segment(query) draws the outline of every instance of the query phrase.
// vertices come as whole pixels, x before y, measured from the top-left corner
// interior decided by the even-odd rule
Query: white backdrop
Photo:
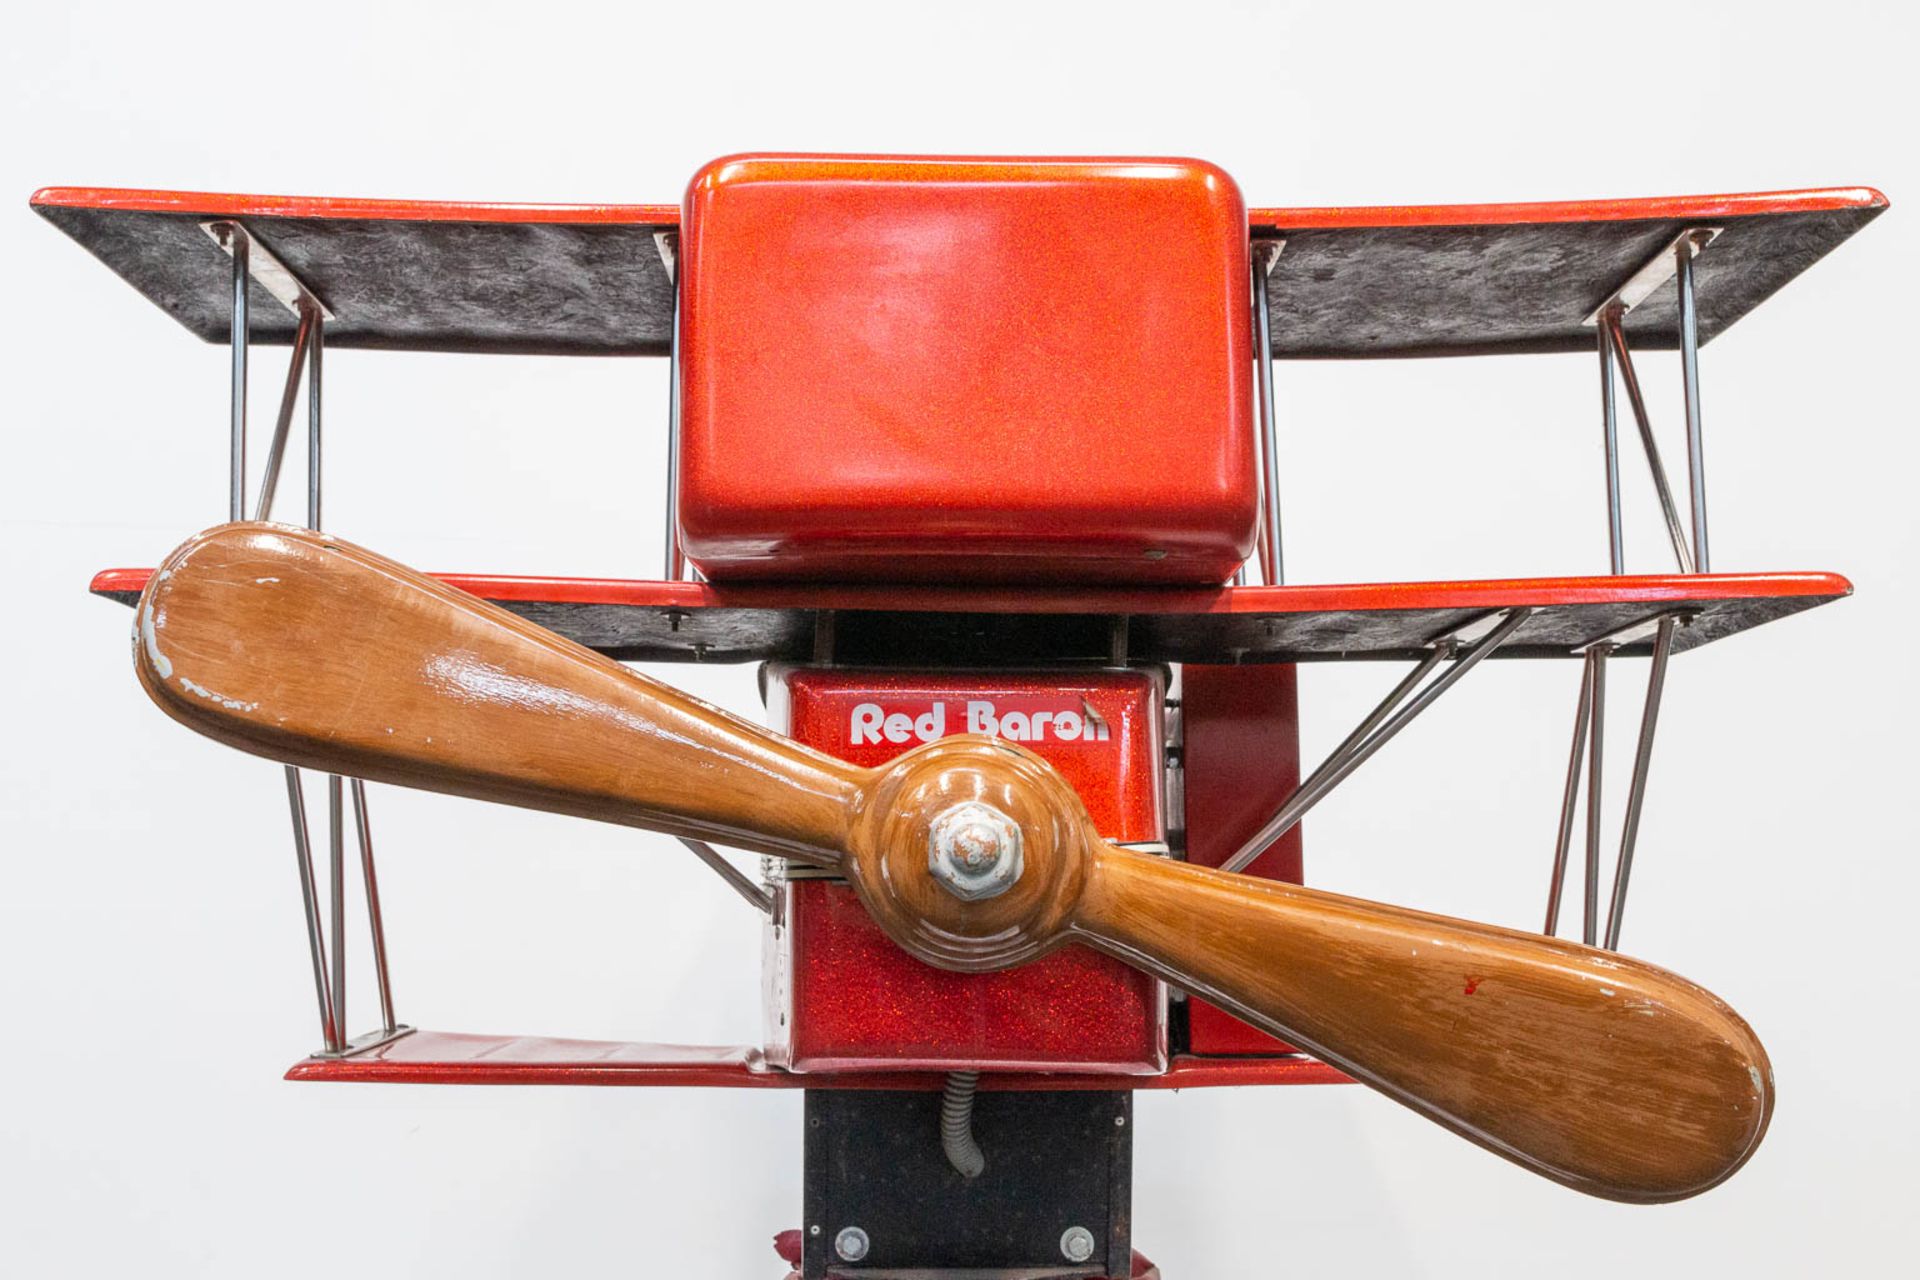
[[[1770,1045],[1781,1095],[1770,1138],[1743,1174],[1702,1200],[1660,1209],[1614,1207],[1539,1181],[1357,1088],[1143,1095],[1139,1106],[1135,1240],[1177,1280],[1268,1274],[1607,1276],[1889,1274],[1915,1253],[1913,892],[1915,439],[1909,399],[1915,266],[1912,19],[1891,5],[1203,5],[695,6],[340,3],[300,6],[28,5],[0,21],[6,426],[0,449],[0,672],[0,1270],[15,1275],[779,1275],[767,1237],[799,1221],[799,1096],[778,1093],[299,1087],[278,1077],[316,1038],[278,770],[185,734],[141,698],[126,661],[127,611],[84,594],[94,569],[146,563],[225,512],[225,351],[199,343],[24,208],[31,189],[57,183],[424,198],[671,201],[703,160],[739,149],[1196,154],[1227,166],[1254,204],[1447,202],[1880,185],[1897,207],[1703,354],[1716,568],[1845,571],[1858,597],[1675,661],[1625,941],[1727,996]],[[727,1043],[758,1036],[756,920],[664,839],[383,789],[373,795],[401,1015],[433,1027]],[[423,568],[651,576],[660,557],[663,364],[334,352],[328,362],[331,527]],[[1301,582],[1604,571],[1593,362],[1590,356],[1281,367],[1290,576]],[[1531,928],[1541,906],[1578,672],[1572,664],[1491,664],[1366,767],[1307,823],[1309,879],[1328,887]],[[1304,673],[1307,753],[1333,743],[1394,674],[1365,666]],[[1665,563],[1643,472],[1629,452],[1629,561],[1647,571]],[[1610,788],[1618,819],[1643,664],[1619,664]],[[667,672],[732,709],[756,711],[751,667]],[[1657,356],[1643,369],[1676,464],[1676,368]],[[255,382],[264,419],[279,377],[271,354]]]

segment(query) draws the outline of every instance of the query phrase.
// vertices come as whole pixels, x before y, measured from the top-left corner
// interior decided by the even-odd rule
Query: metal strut
[[[1617,425],[1616,388],[1609,330],[1603,327],[1598,331],[1597,342],[1600,370],[1604,458],[1611,572],[1616,575],[1624,574],[1624,557]]]
[[[682,836],[679,841],[712,870],[741,897],[760,911],[772,915],[774,907],[773,893],[759,885],[735,867],[707,842]]]
[[[1291,795],[1269,821],[1222,864],[1223,871],[1242,871],[1301,820],[1311,808],[1485,658],[1496,652],[1533,613],[1529,607],[1512,607],[1476,621],[1438,639],[1413,673],[1401,681],[1394,689]],[[1451,659],[1451,667],[1417,694],[1412,691],[1440,662]],[[1463,637],[1495,619],[1497,623],[1483,637],[1471,642]]]
[[[1603,643],[1592,647],[1587,656],[1592,676],[1589,712],[1588,777],[1583,888],[1582,942],[1586,945],[1597,945],[1600,854],[1602,835],[1602,795],[1607,662],[1613,646]]]
[[[302,307],[275,426],[253,516],[256,521],[270,520],[289,436],[303,369],[307,363],[308,350],[320,322],[316,309]]]
[[[1584,646],[1585,662],[1561,810],[1543,933],[1557,933],[1565,872],[1570,853],[1573,819],[1579,796],[1582,755],[1587,766],[1586,833],[1582,942],[1617,951],[1649,774],[1652,749],[1675,631],[1688,620],[1683,613],[1668,612]],[[1601,812],[1607,660],[1619,646],[1645,638],[1650,632],[1654,637],[1649,675],[1603,944],[1599,935]]]
[[[1631,407],[1674,554],[1682,573],[1709,573],[1710,566],[1698,355],[1698,322],[1694,260],[1721,233],[1718,227],[1689,227],[1645,263],[1585,320],[1596,327],[1601,379],[1603,437],[1611,571],[1624,573],[1615,391],[1616,364]],[[1608,950],[1618,947],[1648,778],[1653,743],[1675,631],[1688,617],[1670,612],[1588,644],[1563,797],[1543,932],[1557,933],[1584,751],[1587,769],[1586,826],[1582,935],[1586,945],[1599,945],[1601,811],[1607,659],[1621,645],[1654,635],[1649,677],[1603,941]],[[1623,317],[1664,285],[1670,274],[1674,281],[1688,460],[1692,544],[1690,548],[1662,463],[1624,329]]]
[[[678,234],[671,231],[655,232],[655,247],[673,290],[668,372],[669,390],[663,576],[669,582],[693,577],[681,545],[678,518],[681,420],[680,397],[680,274],[678,270]],[[737,869],[710,845],[697,839],[681,838],[681,843],[719,876],[732,890],[757,909],[771,915],[774,908],[773,895]],[[827,646],[831,646],[831,620],[827,624]]]
[[[1276,410],[1274,393],[1270,306],[1266,282],[1279,261],[1286,241],[1276,239],[1255,241],[1251,255],[1252,290],[1254,299],[1255,383],[1260,432],[1262,512],[1259,548],[1263,578],[1267,585],[1283,585],[1284,571],[1280,505]]]
[[[1687,240],[1675,248],[1676,280],[1682,383],[1688,453],[1690,492],[1695,564],[1698,572],[1705,573],[1710,571],[1698,360],[1697,311],[1694,286],[1693,258],[1699,250],[1693,240]]]
[[[681,421],[680,392],[681,361],[680,354],[680,274],[677,268],[678,235],[674,231],[655,232],[655,244],[672,289],[672,301],[668,372],[669,390],[663,578],[669,581],[679,581],[689,576],[680,538],[678,519]]]
[[[1698,318],[1695,290],[1694,260],[1720,234],[1719,227],[1695,227],[1685,230],[1638,269],[1628,280],[1586,318],[1585,323],[1596,326],[1601,367],[1603,428],[1605,437],[1611,563],[1614,574],[1623,572],[1617,448],[1615,425],[1615,361],[1626,388],[1673,550],[1682,573],[1710,572],[1698,351]],[[1622,322],[1626,314],[1655,293],[1670,275],[1674,281],[1688,459],[1692,543],[1690,548],[1658,450]]]
[[[301,771],[289,765],[284,770],[300,890],[325,1054],[338,1055],[373,1047],[408,1031],[395,1021],[364,785],[358,780],[328,777],[328,834],[331,948],[322,925]],[[237,221],[213,221],[201,226],[232,259],[231,374],[229,517],[235,521],[247,518],[247,394],[250,345],[249,287],[257,282],[298,317],[298,327],[252,518],[260,521],[271,516],[304,370],[307,393],[307,527],[320,529],[322,492],[322,390],[324,323],[332,314],[304,283]],[[349,780],[382,1017],[381,1031],[355,1041],[346,1032],[345,835],[343,788]]]
[[[1543,933],[1553,936],[1557,931],[1565,874],[1570,852],[1574,819],[1580,788],[1580,776],[1587,736],[1594,683],[1594,663],[1591,653],[1584,663],[1563,800]]]
[[[1652,749],[1677,619],[1670,616],[1661,620],[1652,656],[1634,765],[1607,923],[1605,945],[1608,950],[1618,949],[1633,861],[1649,773]]]
[[[1648,466],[1680,571],[1688,575],[1696,571],[1685,532],[1681,524],[1654,435],[1649,415],[1617,309],[1611,310],[1600,319],[1606,337],[1612,344],[1618,367],[1637,426]]]

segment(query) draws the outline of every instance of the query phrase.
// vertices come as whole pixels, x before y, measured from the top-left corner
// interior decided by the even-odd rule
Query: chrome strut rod
[[[712,870],[743,899],[760,911],[771,915],[774,907],[772,893],[754,882],[735,867],[707,842],[692,838],[681,837],[680,842]]]
[[[1698,358],[1698,328],[1693,259],[1697,251],[1692,243],[1683,243],[1675,249],[1679,338],[1686,431],[1695,568],[1700,573],[1710,572],[1704,455]]]
[[[1605,949],[1617,951],[1650,768],[1651,755],[1663,693],[1666,673],[1678,619],[1669,615],[1661,620],[1652,655],[1632,778],[1615,874],[1605,940]]]
[[[1283,251],[1284,241],[1256,241],[1251,254],[1252,293],[1254,298],[1255,384],[1260,432],[1262,515],[1259,548],[1264,583],[1271,586],[1285,583],[1281,523],[1276,409],[1274,393],[1270,306],[1267,282]]]
[[[1590,656],[1584,663],[1560,818],[1543,933],[1553,936],[1557,931],[1565,875],[1571,846],[1575,813],[1580,789],[1581,766],[1583,761],[1594,685],[1593,664]]]
[[[1597,945],[1600,853],[1602,834],[1602,795],[1607,663],[1612,651],[1612,645],[1601,643],[1587,653],[1592,682],[1589,727],[1585,862],[1584,866],[1582,942],[1589,946]]]
[[[253,517],[257,521],[270,520],[289,435],[303,369],[308,362],[307,352],[313,335],[319,324],[318,312],[311,307],[302,307],[274,431],[270,443]]]
[[[1601,328],[1612,344],[1622,382],[1637,425],[1648,466],[1680,571],[1686,575],[1697,571],[1668,481],[1622,324],[1620,310],[1610,309],[1600,317]]]

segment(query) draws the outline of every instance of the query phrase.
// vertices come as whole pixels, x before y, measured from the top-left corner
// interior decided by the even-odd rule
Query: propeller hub
[[[929,826],[928,868],[932,876],[948,893],[965,901],[975,901],[1003,894],[1019,880],[1023,869],[1022,835],[1017,824],[1003,812],[981,801],[966,801],[947,808],[935,816]]]

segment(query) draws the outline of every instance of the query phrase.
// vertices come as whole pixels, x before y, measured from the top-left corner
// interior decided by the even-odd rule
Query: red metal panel
[[[1164,994],[1158,982],[1105,956],[1074,945],[1020,967],[981,975],[934,969],[900,950],[877,928],[848,886],[831,880],[799,880],[786,887],[784,922],[771,926],[769,945],[769,1060],[799,1073],[892,1067],[1123,1073],[1160,1072],[1166,1061]],[[799,741],[859,764],[877,767],[923,741],[980,730],[1023,743],[1052,762],[1079,792],[1098,829],[1109,839],[1136,842],[1161,840],[1161,692],[1157,676],[1141,672],[926,674],[806,669],[777,672],[770,686],[770,719]]]
[[[899,1070],[824,1074],[796,1074],[770,1068],[759,1050],[746,1047],[665,1046],[650,1044],[450,1033],[422,1030],[348,1058],[309,1057],[291,1066],[285,1078],[302,1082],[353,1082],[452,1085],[546,1085],[640,1087],[828,1088],[938,1091],[945,1081],[942,1073]],[[1176,1054],[1161,1075],[1093,1075],[1058,1073],[991,1073],[981,1076],[980,1088],[987,1090],[1167,1089],[1349,1083],[1349,1077],[1311,1058],[1205,1059]]]
[[[758,156],[719,159],[698,173],[686,193],[681,259],[682,449],[680,516],[687,553],[711,579],[1222,582],[1252,550],[1257,502],[1252,429],[1247,220],[1237,187],[1223,171],[1199,161]]]
[[[1162,691],[1158,676],[1144,671],[1092,671],[936,673],[777,668],[768,688],[770,716],[775,725],[812,746],[865,768],[884,765],[912,747],[958,733],[983,733],[1022,743],[1045,757],[1077,791],[1104,838],[1125,844],[1164,840],[1162,804]]]
[[[1296,670],[1287,664],[1220,666],[1189,664],[1183,668],[1181,701],[1188,861],[1204,866],[1220,866],[1271,817],[1300,780]],[[1197,997],[1187,1001],[1188,1047],[1196,1055],[1292,1053],[1288,1046]],[[1296,883],[1302,883],[1302,829],[1297,825],[1250,864],[1246,873]]]

